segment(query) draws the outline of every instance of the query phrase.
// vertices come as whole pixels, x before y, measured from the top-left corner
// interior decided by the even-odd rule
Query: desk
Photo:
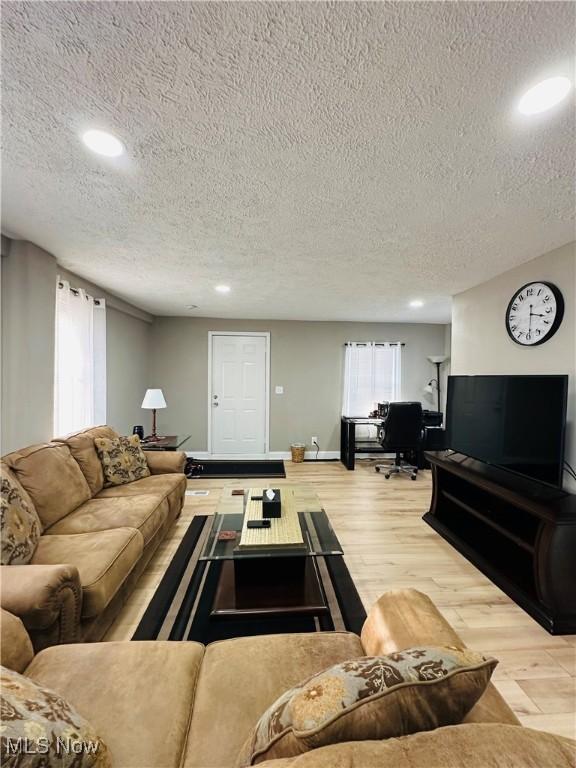
[[[383,419],[379,418],[355,418],[342,416],[341,421],[340,448],[340,460],[348,470],[354,470],[355,466],[355,453],[384,453],[382,448],[378,439],[372,440],[366,440],[356,443],[356,425],[374,425],[380,428],[383,423]]]
[[[141,448],[146,451],[177,451],[191,436],[177,436],[173,435],[169,436],[160,437],[156,440],[147,442],[146,440],[141,441]]]
[[[385,420],[381,418],[343,417],[341,419],[340,444],[340,459],[343,465],[349,470],[355,470],[355,453],[364,453],[385,454],[390,452],[384,451],[378,439],[356,441],[356,425],[374,425],[380,428]],[[424,458],[423,451],[433,449],[437,450],[445,448],[444,441],[444,431],[441,427],[443,419],[443,414],[436,411],[423,410],[423,446],[419,449],[416,461],[419,468],[429,468]]]

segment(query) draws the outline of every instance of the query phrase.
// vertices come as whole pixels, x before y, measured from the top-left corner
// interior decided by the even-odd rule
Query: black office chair
[[[422,442],[423,424],[423,413],[421,403],[417,402],[391,402],[389,406],[388,414],[383,424],[380,442],[384,451],[396,454],[394,465],[377,464],[375,468],[377,472],[385,469],[385,477],[388,479],[392,473],[405,473],[410,474],[412,480],[417,480],[418,466],[408,463],[415,456]]]

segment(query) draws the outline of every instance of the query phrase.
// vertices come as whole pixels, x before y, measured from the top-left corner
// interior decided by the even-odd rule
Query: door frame
[[[243,331],[227,331],[208,331],[208,393],[207,408],[208,414],[207,451],[210,456],[216,458],[228,458],[235,457],[239,460],[246,459],[259,459],[268,456],[270,448],[270,381],[271,361],[270,350],[271,332]],[[215,336],[265,337],[265,446],[263,454],[213,454],[212,447],[212,379],[212,358],[213,340]]]

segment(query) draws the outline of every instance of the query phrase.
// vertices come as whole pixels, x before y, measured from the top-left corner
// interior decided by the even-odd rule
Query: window
[[[347,342],[345,346],[345,366],[342,416],[359,417],[367,416],[376,406],[377,402],[400,400],[401,386],[401,343]]]
[[[57,285],[56,298],[55,339],[54,420],[54,430],[56,437],[88,427],[106,422],[106,312],[104,299],[93,299],[84,291],[71,288],[68,282],[60,281]]]

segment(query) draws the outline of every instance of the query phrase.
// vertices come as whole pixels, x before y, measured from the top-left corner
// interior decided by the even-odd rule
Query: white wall
[[[566,459],[576,468],[576,243],[570,243],[543,255],[478,286],[455,296],[453,300],[451,370],[452,374],[569,374],[568,429]],[[505,328],[505,313],[509,300],[520,287],[531,281],[546,281],[556,284],[564,295],[565,315],[561,326],[550,341],[535,347],[522,347],[511,340]],[[565,488],[576,491],[576,484],[565,475]]]

